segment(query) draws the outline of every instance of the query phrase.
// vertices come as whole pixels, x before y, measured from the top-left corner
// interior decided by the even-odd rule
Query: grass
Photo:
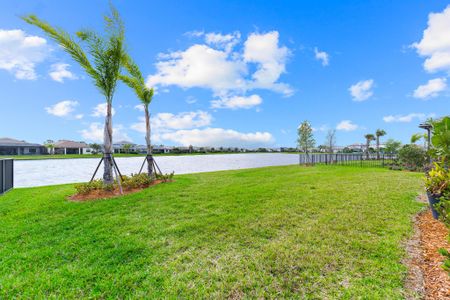
[[[66,197],[74,192],[73,184],[13,190],[0,198],[0,298],[227,298],[388,299],[403,299],[406,268],[400,262],[405,254],[401,244],[412,232],[411,216],[423,206],[413,200],[420,189],[420,174],[390,171],[383,169],[320,166],[312,167],[287,166],[176,176],[174,182],[155,186],[135,194],[112,199],[81,203],[67,202]]]

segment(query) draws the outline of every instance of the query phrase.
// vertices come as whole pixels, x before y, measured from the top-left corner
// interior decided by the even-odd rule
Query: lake
[[[155,159],[163,173],[171,173],[180,174],[228,170],[274,166],[298,164],[298,155],[294,154],[270,153],[251,153],[249,154],[228,154],[172,156],[156,156]],[[70,183],[83,182],[89,181],[100,159],[98,158],[85,158],[81,159],[59,159],[37,160],[18,160],[14,162],[14,183],[15,187],[29,187],[50,185]],[[127,175],[138,172],[145,157],[124,157],[115,159],[122,174]],[[101,178],[103,171],[102,165],[98,172],[97,178]]]

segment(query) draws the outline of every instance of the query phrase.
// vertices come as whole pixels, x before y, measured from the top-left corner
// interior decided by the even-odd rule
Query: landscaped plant
[[[305,120],[300,125],[297,130],[298,136],[297,142],[299,149],[305,153],[307,157],[307,158],[309,162],[309,156],[308,154],[312,147],[313,148],[315,144],[315,140],[313,134],[313,130],[310,123],[309,122]]]
[[[173,172],[166,174],[162,174],[156,173],[156,179],[158,180],[162,180],[164,182],[172,181],[174,174],[174,172]]]
[[[406,169],[412,171],[418,171],[422,170],[427,160],[426,157],[426,151],[422,148],[414,144],[409,144],[403,146],[399,151],[398,156],[400,164]]]
[[[425,184],[427,191],[434,195],[442,196],[449,188],[450,186],[450,172],[445,168],[444,168],[442,163],[435,162],[432,169],[428,173],[425,179]]]
[[[429,201],[432,208],[447,227],[450,227],[450,172],[448,168],[450,159],[450,117],[447,116],[438,120],[432,120],[429,122],[432,126],[432,130],[431,143],[432,147],[429,152],[431,158],[440,162],[438,163],[434,163],[433,167],[427,174],[425,182],[427,188]],[[445,249],[439,249],[439,253],[447,258],[441,267],[450,273],[450,253]]]
[[[389,153],[391,154],[396,153],[400,150],[402,143],[393,139],[388,139],[385,144],[385,148],[384,149],[385,153]]]
[[[135,189],[145,188],[149,186],[153,183],[153,178],[149,177],[145,172],[140,174],[131,174],[131,176],[122,176],[121,181],[122,188],[129,191]],[[98,191],[113,192],[118,186],[117,180],[112,184],[104,184],[102,180],[98,179],[90,182],[77,184],[75,186],[78,195],[86,195],[92,193],[90,192]],[[171,181],[175,173],[171,173],[169,174],[162,175],[157,175],[157,179],[158,179],[164,182]]]
[[[431,157],[438,157],[444,160],[445,163],[448,163],[450,160],[450,117],[447,116],[443,118],[432,122],[431,123],[433,127],[432,132],[431,142],[433,147],[430,152]]]
[[[147,154],[146,158],[147,164],[147,172],[150,177],[154,177],[152,149],[151,142],[151,134],[150,119],[149,106],[152,101],[154,93],[153,88],[148,88],[145,83],[145,80],[139,68],[127,54],[124,63],[125,67],[129,74],[130,75],[120,75],[120,79],[132,89],[135,93],[138,98],[141,102],[144,108],[145,124],[146,132],[145,141],[146,139]]]
[[[104,97],[107,105],[104,132],[104,152],[105,154],[103,180],[105,184],[111,184],[114,182],[113,171],[114,163],[111,157],[113,152],[112,145],[112,102],[123,61],[125,56],[124,43],[124,27],[117,11],[111,5],[111,15],[105,17],[105,28],[106,36],[102,36],[90,30],[82,30],[76,33],[77,37],[82,43],[77,43],[74,38],[65,31],[59,28],[53,26],[33,15],[23,17],[23,20],[42,29],[48,36],[59,44],[85,71],[93,81],[95,85]],[[82,47],[83,43],[86,46],[85,51]]]
[[[380,159],[380,137],[384,136],[386,135],[386,131],[382,129],[377,129],[376,134],[375,132],[376,140],[377,157],[377,159]]]
[[[367,159],[369,158],[370,146],[370,142],[374,140],[375,140],[375,136],[372,134],[367,134],[364,136],[366,140],[366,155]]]

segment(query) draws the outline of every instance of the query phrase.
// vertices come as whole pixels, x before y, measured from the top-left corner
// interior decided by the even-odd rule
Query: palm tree
[[[375,140],[375,136],[372,134],[367,134],[364,136],[366,139],[366,158],[369,159],[369,154],[370,142],[374,140]]]
[[[150,119],[149,106],[152,101],[154,93],[154,89],[146,86],[144,78],[139,68],[129,56],[126,56],[126,58],[124,61],[124,65],[129,74],[130,75],[120,75],[120,79],[133,90],[138,98],[141,102],[144,107],[146,130],[146,135],[145,137],[147,149],[146,162],[147,160],[147,172],[150,177],[153,177],[154,173],[153,166],[154,162],[153,161],[151,141],[151,132]]]
[[[54,154],[55,144],[53,140],[47,140],[44,144],[44,145],[47,149],[49,154],[51,155]]]
[[[386,135],[386,131],[382,129],[377,129],[375,135],[376,135],[376,139],[377,155],[377,159],[380,159],[380,137],[384,136]]]
[[[107,34],[104,38],[89,30],[83,30],[76,33],[78,37],[86,46],[87,50],[87,54],[85,52],[79,43],[75,42],[74,38],[65,31],[59,28],[54,27],[34,15],[29,15],[22,18],[26,22],[36,26],[43,30],[47,35],[61,46],[85,71],[89,75],[100,92],[105,98],[107,105],[107,109],[104,130],[104,157],[103,155],[104,167],[103,180],[105,184],[113,184],[114,180],[113,174],[114,162],[112,154],[112,103],[125,53],[124,46],[124,26],[116,9],[111,4],[111,14],[105,17],[105,30]],[[86,55],[90,55],[90,60]]]

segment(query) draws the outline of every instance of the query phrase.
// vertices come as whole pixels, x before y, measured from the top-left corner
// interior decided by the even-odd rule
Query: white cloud
[[[104,125],[96,122],[90,124],[88,129],[84,129],[80,131],[81,135],[85,140],[95,142],[101,142],[103,141],[104,129]],[[119,124],[113,127],[113,140],[116,141],[122,141],[124,140],[128,141],[132,141],[131,139],[126,132],[124,126],[120,124]]]
[[[420,86],[414,91],[413,96],[413,97],[422,99],[426,99],[436,97],[438,96],[440,92],[444,91],[447,87],[446,80],[446,78],[436,78],[430,80],[425,84]]]
[[[344,120],[337,124],[336,128],[337,130],[346,131],[353,131],[358,129],[360,127],[352,122],[353,121],[348,120]]]
[[[136,109],[143,112],[145,111],[145,108],[143,104],[139,104],[135,106],[134,105],[134,109]]]
[[[253,94],[255,95],[247,96],[235,96],[211,101],[211,107],[214,108],[239,109],[240,108],[248,109],[261,104],[262,103],[262,99],[259,95]]]
[[[373,90],[374,82],[373,78],[368,80],[362,80],[351,86],[349,89],[354,101],[358,101],[358,102],[367,100],[369,98],[373,95]]]
[[[33,80],[37,78],[35,70],[36,64],[42,62],[47,57],[50,50],[45,39],[37,36],[30,36],[21,30],[4,30],[0,29],[0,69],[4,69],[14,74],[15,78],[20,79]]]
[[[193,112],[183,112],[178,114],[166,113],[159,113],[154,116],[151,120],[151,126],[155,132],[164,132],[172,130],[188,129],[202,127],[210,125],[212,121],[212,116],[208,112],[202,111],[195,111]],[[139,132],[146,133],[145,124],[145,117],[140,117],[138,123],[131,124],[131,128]]]
[[[324,51],[320,51],[317,47],[314,48],[315,58],[321,62],[323,66],[328,66],[329,64],[329,54]]]
[[[435,117],[435,114],[427,114],[429,115],[422,113],[409,113],[411,114],[403,115],[390,115],[383,117],[384,122],[388,123],[399,122],[404,123],[408,123],[416,119],[420,120],[420,121]]]
[[[218,128],[206,128],[202,129],[180,130],[172,132],[164,133],[157,137],[156,140],[161,141],[171,141],[186,146],[190,145],[201,146],[210,146],[217,147],[221,146],[228,147],[255,147],[271,145],[274,141],[273,136],[267,132],[244,133],[233,130]]]
[[[205,36],[205,44],[195,44],[183,51],[177,51],[159,55],[156,65],[157,73],[149,76],[147,80],[147,86],[167,86],[174,85],[184,88],[200,87],[213,90],[214,95],[223,96],[244,94],[246,90],[257,89],[268,89],[288,95],[292,94],[292,89],[286,84],[277,82],[279,78],[285,71],[285,65],[289,52],[288,48],[278,46],[279,38],[278,32],[274,31],[264,34],[252,33],[244,43],[243,53],[231,50],[239,41],[240,33],[236,32],[232,34],[202,33],[196,33],[196,36]],[[248,71],[254,63],[257,71],[250,75]]]
[[[158,85],[168,86],[169,85],[176,85],[185,88],[199,87],[211,89],[218,94],[234,89],[244,89],[245,83],[243,79],[243,75],[246,71],[246,65],[242,62],[231,58],[223,51],[214,49],[206,45],[202,45],[196,44],[184,51],[173,52],[168,54],[169,58],[156,63],[157,73],[148,77],[147,85],[151,86]]]
[[[55,63],[57,64],[52,64],[50,70],[49,74],[52,79],[58,82],[63,83],[65,78],[72,80],[79,78],[67,69],[71,66],[69,64],[61,63]]]
[[[102,117],[106,116],[107,110],[107,103],[101,103],[96,106],[95,106],[91,115],[91,116],[96,117]],[[113,107],[111,111],[113,117],[115,114],[115,110]]]
[[[76,106],[79,105],[77,101],[68,100],[64,100],[57,103],[44,109],[50,114],[59,117],[65,117],[70,116],[70,114],[74,111]],[[79,118],[82,118],[82,114],[81,117]]]
[[[265,34],[260,34],[254,33],[249,36],[244,45],[244,61],[258,64],[257,70],[251,77],[255,80],[249,85],[254,88],[261,88],[274,90],[282,93],[286,95],[291,95],[293,92],[291,88],[285,84],[277,83],[276,82],[285,71],[286,61],[290,53],[289,49],[284,46],[279,48],[279,34],[276,30]]]
[[[430,13],[428,17],[428,26],[424,31],[421,41],[412,45],[420,55],[426,57],[424,64],[424,69],[429,72],[435,72],[441,70],[446,71],[450,73],[450,4],[441,13]]]
[[[239,43],[240,37],[241,37],[240,32],[236,31],[236,32],[230,34],[210,33],[206,33],[205,36],[205,42],[210,45],[214,45],[220,48],[225,50],[227,53],[231,52],[232,48]]]

